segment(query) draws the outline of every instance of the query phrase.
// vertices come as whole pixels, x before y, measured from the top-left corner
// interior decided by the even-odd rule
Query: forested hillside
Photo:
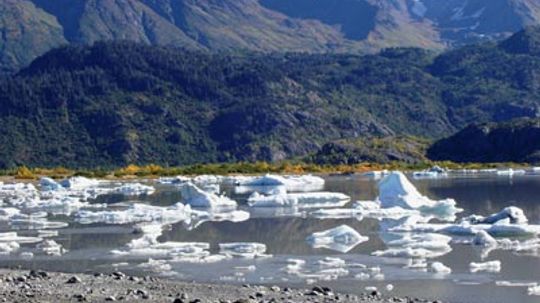
[[[92,46],[68,46],[49,52],[13,77],[5,77],[0,83],[0,166],[7,167],[23,164],[45,166],[108,166],[150,162],[167,165],[220,161],[263,160],[273,161],[309,155],[319,150],[324,144],[338,140],[360,141],[366,138],[406,135],[434,139],[449,135],[474,122],[503,121],[520,117],[534,117],[538,115],[540,58],[537,43],[540,31],[532,28],[498,44],[490,43],[468,47],[438,55],[421,49],[388,49],[376,55],[298,54],[219,54],[122,42],[97,43]]]

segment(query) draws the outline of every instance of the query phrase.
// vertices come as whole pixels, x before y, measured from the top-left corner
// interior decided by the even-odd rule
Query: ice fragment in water
[[[365,242],[369,240],[369,238],[361,235],[356,231],[352,228],[346,225],[341,225],[341,226],[328,230],[314,233],[306,239],[311,246],[315,248],[325,248],[338,251],[344,253],[348,252],[360,243]]]
[[[472,262],[469,265],[470,270],[472,273],[481,272],[492,272],[496,273],[501,271],[501,262],[497,260],[495,261],[491,261],[482,263],[478,263]]]
[[[235,208],[237,205],[237,203],[227,197],[205,192],[190,182],[180,184],[180,190],[182,197],[186,203],[194,207],[207,208]]]

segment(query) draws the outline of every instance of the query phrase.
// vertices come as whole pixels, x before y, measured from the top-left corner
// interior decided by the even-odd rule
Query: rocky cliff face
[[[435,160],[449,160],[457,162],[519,162],[540,163],[540,119],[524,119],[500,123],[489,123],[472,125],[450,137],[437,142],[429,149],[427,154],[430,159]]]

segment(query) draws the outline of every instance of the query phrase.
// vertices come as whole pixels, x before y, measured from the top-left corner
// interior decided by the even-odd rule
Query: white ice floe
[[[26,237],[20,236],[15,232],[6,232],[4,233],[0,233],[0,255],[8,255],[19,250],[20,244],[27,243],[37,243],[42,241],[42,238],[36,237]]]
[[[498,245],[497,240],[496,240],[484,230],[479,230],[476,234],[472,242],[473,245],[488,247],[495,247]]]
[[[317,248],[325,248],[338,251],[344,253],[349,251],[359,244],[365,242],[369,240],[369,238],[361,235],[356,231],[352,228],[346,225],[342,225],[335,228],[328,230],[314,233],[305,239],[312,247]]]
[[[148,271],[156,273],[172,272],[172,266],[165,260],[157,260],[150,258],[147,262],[145,262],[138,265],[137,264],[137,268]]]
[[[526,174],[526,171],[521,169],[516,169],[508,168],[510,169],[502,170],[497,170],[496,174],[500,176],[507,176],[511,177],[515,175],[522,175]]]
[[[225,196],[221,196],[203,191],[191,182],[187,182],[180,185],[180,190],[182,197],[185,202],[193,207],[208,208],[216,208],[220,209],[227,208],[236,208],[237,203]]]
[[[39,183],[42,190],[48,191],[65,190],[65,188],[60,184],[51,178],[47,177],[42,177]]]
[[[538,283],[537,282],[533,282],[515,281],[510,281],[498,280],[500,281],[495,281],[495,284],[498,286],[509,287],[534,287],[538,285]]]
[[[401,207],[402,209],[417,210],[422,213],[434,215],[440,218],[445,218],[449,220],[455,219],[455,214],[460,212],[463,210],[456,207],[456,201],[452,199],[436,200],[432,200],[420,194],[414,186],[402,172],[393,172],[392,173],[379,182],[379,195],[378,200],[383,208]]]
[[[413,177],[416,178],[436,178],[445,177],[448,175],[448,171],[438,166],[434,166],[431,168],[426,170],[413,172]]]
[[[78,176],[76,177],[71,177],[60,182],[61,185],[65,188],[67,188],[73,190],[83,190],[91,187],[95,187],[100,185],[100,181],[99,180],[91,179],[84,177]]]
[[[186,226],[189,231],[196,228],[205,222],[216,222],[227,221],[236,223],[246,221],[250,218],[250,213],[245,211],[237,210],[215,211],[211,211],[191,210],[191,219],[188,221],[186,221]]]
[[[451,268],[447,267],[447,266],[440,262],[433,262],[430,267],[430,270],[435,273],[440,274],[449,274],[452,272]]]
[[[497,273],[501,271],[501,262],[497,260],[493,261],[485,262],[481,263],[471,262],[469,265],[470,272],[474,273],[479,272],[486,272]]]
[[[112,211],[89,211],[85,210],[77,212],[75,218],[77,222],[84,224],[100,223],[113,224],[122,224],[146,222],[155,222],[168,223],[172,224],[190,219],[191,215],[191,208],[180,203],[167,207],[153,206],[139,203],[131,205],[128,209]]]
[[[287,176],[273,175],[268,174],[268,175],[256,177],[246,177],[236,180],[235,185],[245,187],[283,187],[286,191],[290,192],[301,191],[299,192],[313,191],[317,191],[324,188],[325,180],[319,177],[310,175]]]
[[[261,243],[238,242],[236,243],[220,243],[219,246],[220,250],[220,254],[227,256],[234,257],[238,257],[251,259],[256,258],[267,257],[271,256],[266,254],[266,245]]]
[[[173,177],[160,177],[157,181],[157,183],[162,184],[180,184],[182,183],[191,181],[191,178],[183,176],[177,176]]]
[[[540,286],[529,286],[528,289],[528,295],[540,296]]]
[[[155,192],[155,188],[152,186],[146,185],[139,183],[127,183],[117,187],[113,188],[110,193],[120,194],[128,196],[132,196],[149,195],[153,194]]]
[[[36,245],[36,249],[40,252],[44,253],[45,255],[54,256],[59,256],[63,255],[66,251],[62,246],[62,245],[53,240],[44,240],[44,241]]]
[[[469,222],[472,224],[494,224],[502,222],[504,220],[508,220],[508,224],[527,224],[528,220],[524,213],[522,209],[514,206],[510,206],[505,208],[499,212],[486,217],[475,215],[467,217],[461,220],[463,222]]]
[[[348,266],[345,261],[339,258],[325,257],[326,258],[314,262],[314,264],[307,264],[306,260],[298,259],[287,259],[287,265],[281,270],[291,276],[301,279],[310,284],[320,281],[327,281],[336,280],[340,277],[347,276],[351,273],[346,267]]]
[[[372,254],[376,256],[387,257],[394,257],[412,259],[427,259],[439,257],[447,254],[453,250],[449,244],[452,238],[441,234],[402,234],[398,239],[389,241],[386,243],[389,249],[373,252]]]
[[[255,192],[248,199],[248,204],[253,207],[287,207],[310,208],[339,207],[343,206],[350,201],[350,197],[341,193],[322,192],[304,193],[287,193],[281,192],[268,195],[261,195]]]
[[[353,204],[353,208],[345,208],[321,209],[310,213],[310,216],[321,219],[332,218],[354,218],[361,219],[365,217],[367,218],[382,219],[393,219],[395,220],[411,216],[418,216],[422,214],[418,210],[404,209],[400,207],[381,208],[379,203],[375,201],[358,201]]]
[[[440,233],[465,236],[476,236],[480,231],[484,231],[493,237],[506,237],[529,236],[540,235],[540,225],[536,225],[526,224],[527,220],[523,213],[523,211],[516,207],[508,207],[496,214],[486,217],[475,215],[467,217],[454,224],[448,224],[428,223],[411,220],[390,229],[390,231],[399,232],[419,232]]]

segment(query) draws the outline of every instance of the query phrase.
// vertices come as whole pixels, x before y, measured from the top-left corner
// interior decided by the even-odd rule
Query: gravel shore
[[[70,274],[39,271],[0,270],[0,301],[5,302],[109,302],[113,301],[136,302],[205,303],[268,303],[285,302],[289,303],[300,302],[426,302],[433,302],[414,298],[383,297],[377,291],[360,295],[351,295],[335,293],[330,289],[323,286],[314,286],[308,289],[296,289],[282,288],[275,286],[256,286],[214,285],[173,281],[151,277],[137,277],[127,276],[120,272],[109,274]]]

